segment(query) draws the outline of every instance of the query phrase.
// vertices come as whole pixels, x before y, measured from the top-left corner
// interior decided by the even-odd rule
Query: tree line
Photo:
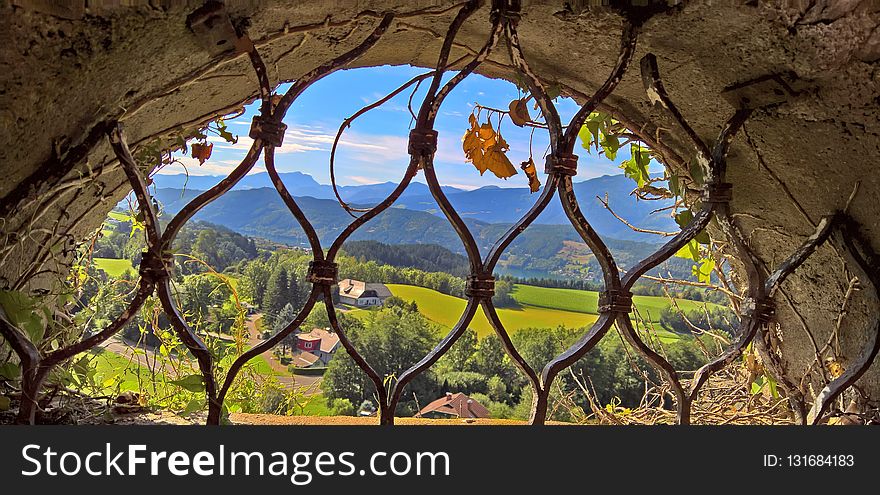
[[[500,339],[493,334],[480,338],[468,328],[440,360],[406,386],[396,413],[403,416],[416,414],[420,408],[447,392],[467,394],[488,408],[494,418],[528,419],[532,398],[531,386],[506,353]],[[388,305],[381,311],[371,312],[367,318],[360,320],[341,312],[337,316],[350,339],[381,376],[391,381],[433,349],[441,336],[439,328],[405,303]],[[634,353],[625,349],[622,339],[613,330],[591,351],[571,367],[572,372],[559,375],[551,398],[557,403],[564,397],[584,411],[589,411],[588,400],[577,380],[596,392],[595,400],[602,404],[618,403],[624,407],[636,407],[642,399],[646,381],[661,382],[658,373]],[[376,391],[372,383],[348,355],[339,353],[330,363],[322,385],[324,393],[336,410],[346,411],[366,400],[376,402]],[[588,329],[560,326],[556,328],[526,328],[513,333],[511,339],[526,361],[539,372],[545,364],[579,338]],[[664,351],[677,370],[694,370],[707,361],[688,337],[664,346]],[[566,421],[576,419],[569,408],[555,408],[552,419]],[[309,324],[321,325],[326,316],[316,313],[307,320]]]

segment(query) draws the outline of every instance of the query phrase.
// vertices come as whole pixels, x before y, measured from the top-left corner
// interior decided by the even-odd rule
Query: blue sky
[[[408,66],[378,67],[337,71],[314,84],[293,104],[284,120],[288,127],[283,146],[276,150],[276,164],[280,172],[300,171],[311,175],[320,183],[329,183],[329,151],[339,126],[343,120],[368,104],[381,98],[417,74],[424,73],[426,69]],[[385,104],[358,118],[343,135],[336,157],[336,176],[341,185],[366,184],[400,180],[408,164],[407,137],[412,124],[407,104],[411,90],[407,90]],[[447,98],[440,110],[435,127],[439,133],[435,167],[442,184],[469,189],[490,185],[505,187],[527,187],[527,179],[521,171],[507,180],[497,179],[490,171],[482,176],[465,158],[461,148],[461,138],[468,126],[468,119],[475,102],[488,107],[507,109],[509,102],[521,96],[515,85],[503,80],[495,80],[474,74],[465,79]],[[235,167],[244,156],[251,143],[247,133],[252,117],[258,110],[258,102],[248,106],[242,116],[228,122],[230,131],[241,137],[236,145],[230,144],[215,136],[209,138],[214,144],[212,157],[203,166],[189,156],[177,155],[190,175],[225,175]],[[615,163],[577,147],[575,152],[580,155],[578,180],[623,172],[616,165],[629,157],[627,150],[621,150]],[[511,147],[507,157],[516,165],[529,157],[529,130],[517,127],[505,118],[501,133]],[[534,134],[532,149],[539,174],[543,176],[543,157],[548,145],[547,131],[538,129]],[[560,97],[556,103],[563,122],[567,122],[579,108],[573,100]],[[413,106],[416,113],[428,84],[428,79],[413,99]],[[173,164],[161,169],[160,174],[183,173],[184,166]],[[251,173],[265,172],[261,159]],[[529,109],[534,119],[537,113],[529,102]],[[651,172],[660,172],[660,167],[655,165]]]

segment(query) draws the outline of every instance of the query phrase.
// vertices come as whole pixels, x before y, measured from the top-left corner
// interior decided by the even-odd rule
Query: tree
[[[206,274],[195,274],[186,277],[182,285],[183,299],[183,308],[190,323],[194,325],[205,324],[209,319],[210,311],[215,305],[219,305],[228,300],[230,293],[228,286],[220,281],[212,275]]]
[[[435,346],[438,336],[438,328],[418,313],[383,311],[372,313],[362,324],[342,313],[341,325],[354,345],[379,374],[392,380],[418,361]],[[330,363],[324,377],[322,388],[328,399],[348,399],[354,404],[374,397],[375,391],[372,383],[348,355],[337,354]],[[410,398],[416,396],[425,400],[432,399],[439,393],[434,373],[430,369],[414,378],[403,390],[397,414],[415,414],[417,405]]]
[[[338,416],[355,416],[355,408],[352,402],[348,399],[343,398],[341,399],[337,399],[333,401],[330,408],[333,415]]]
[[[281,331],[292,321],[296,318],[297,312],[290,303],[286,303],[276,318],[276,321],[274,327],[274,332],[277,333]],[[296,344],[296,332],[291,332],[287,337],[282,340],[282,352],[286,352],[286,349],[293,349]]]
[[[271,274],[268,264],[262,260],[254,260],[246,265],[243,270],[238,289],[242,297],[249,300],[254,304],[261,305],[263,301]]]
[[[287,270],[283,265],[276,268],[272,273],[268,281],[268,285],[263,299],[262,306],[266,318],[268,323],[274,326],[276,318],[283,307],[288,303],[289,287]]]
[[[495,292],[492,299],[494,305],[498,307],[514,307],[518,304],[511,294],[514,289],[514,284],[508,280],[498,279],[495,284]]]
[[[477,347],[477,333],[468,327],[446,354],[444,358],[448,363],[451,369],[457,371],[473,371],[475,366],[473,360]]]
[[[493,401],[504,402],[507,400],[507,386],[499,375],[494,375],[487,381],[487,394]]]

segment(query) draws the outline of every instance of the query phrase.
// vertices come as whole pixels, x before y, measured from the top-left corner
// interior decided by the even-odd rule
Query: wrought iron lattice
[[[591,351],[615,323],[631,346],[663,375],[675,397],[677,424],[689,424],[693,403],[710,376],[734,362],[753,341],[767,367],[783,388],[800,422],[818,423],[827,412],[830,404],[869,368],[880,347],[880,317],[874,325],[862,356],[841,376],[822,389],[808,413],[797,385],[787,379],[778,358],[767,341],[774,315],[773,298],[781,283],[823,243],[830,240],[846,256],[848,265],[876,294],[880,285],[880,262],[859,232],[858,225],[843,212],[824,217],[815,233],[771,274],[764,273],[731,216],[732,184],[725,182],[727,153],[732,140],[754,110],[740,109],[725,122],[714,144],[703,142],[670,99],[662,83],[656,58],[648,53],[639,64],[648,99],[664,108],[688,138],[705,178],[700,208],[690,223],[655,252],[622,275],[609,249],[581,212],[571,180],[577,174],[578,158],[573,152],[578,132],[587,117],[613,92],[631,64],[641,24],[649,14],[636,8],[625,12],[618,59],[606,81],[564,126],[546,88],[525,59],[518,36],[519,8],[518,0],[493,0],[489,20],[491,28],[483,47],[441,87],[444,72],[464,60],[449,62],[450,51],[462,24],[478,10],[482,2],[474,0],[464,3],[449,26],[434,71],[419,78],[432,80],[408,140],[409,163],[401,181],[383,201],[366,211],[351,208],[339,201],[355,217],[325,251],[313,226],[282,181],[275,167],[275,149],[283,143],[286,126],[282,121],[294,100],[315,82],[363,55],[384,35],[394,16],[384,15],[368,37],[351,50],[301,76],[280,98],[274,97],[264,62],[246,33],[236,32],[222,8],[204,13],[233,43],[237,51],[248,55],[259,82],[260,114],[254,117],[249,134],[254,141],[244,159],[227,177],[189,202],[161,232],[151,195],[127,144],[121,123],[115,123],[107,133],[113,150],[128,178],[144,218],[147,245],[140,266],[138,287],[127,309],[98,334],[44,355],[1,313],[0,330],[20,359],[23,370],[23,393],[18,422],[34,423],[38,392],[51,367],[99,344],[121,329],[155,291],[173,328],[196,359],[205,383],[209,424],[220,424],[224,400],[240,370],[249,360],[270,349],[294,332],[321,300],[330,323],[348,353],[378,391],[380,424],[393,424],[395,410],[405,386],[447,352],[482,308],[512,361],[523,371],[534,391],[530,423],[543,424],[547,418],[550,387],[559,373]],[[221,382],[215,377],[211,351],[180,314],[172,295],[170,246],[184,224],[203,208],[228,191],[254,167],[261,155],[274,187],[307,236],[313,258],[308,267],[309,297],[294,319],[274,335],[242,353],[232,364]],[[389,383],[363,358],[337,319],[330,291],[338,278],[336,258],[344,242],[358,229],[391,206],[421,170],[434,198],[462,241],[471,267],[466,286],[467,304],[457,323],[432,351]],[[523,76],[546,121],[551,142],[545,168],[548,177],[535,204],[495,244],[483,259],[471,232],[443,192],[433,164],[438,135],[432,126],[445,97],[495,51],[504,37],[512,64]],[[493,304],[494,270],[504,250],[555,200],[559,201],[569,220],[600,263],[605,287],[599,298],[599,318],[584,335],[540,370],[533,369],[516,349]],[[647,272],[665,261],[706,228],[713,216],[741,262],[747,276],[738,341],[717,358],[700,368],[687,385],[671,364],[642,340],[631,320],[633,285]]]

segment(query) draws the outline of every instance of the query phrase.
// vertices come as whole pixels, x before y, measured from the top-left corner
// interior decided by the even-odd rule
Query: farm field
[[[126,271],[130,271],[131,275],[135,275],[135,271],[132,266],[130,260],[126,259],[102,258],[93,258],[93,262],[96,268],[100,269],[107,273],[108,276],[115,278],[122,276]]]
[[[516,284],[511,296],[521,305],[547,308],[582,313],[597,314],[598,300],[598,292],[572,289],[548,288],[520,284]],[[634,295],[633,300],[633,305],[640,313],[642,317],[654,322],[658,322],[662,310],[670,305],[669,299],[661,296],[646,296]],[[710,308],[718,308],[718,304],[681,299],[676,299],[678,306],[684,311],[700,310],[704,304],[708,304]]]
[[[420,287],[398,284],[386,284],[393,294],[407,301],[415,300],[421,313],[431,320],[447,328],[454,326],[466,305],[465,300]],[[596,315],[531,306],[524,306],[518,309],[502,308],[497,310],[500,319],[509,331],[530,327],[554,327],[561,324],[571,327],[581,327],[591,324],[597,319]],[[469,326],[481,337],[495,332],[480,308]]]
[[[521,308],[501,308],[497,310],[500,318],[506,329],[511,332],[524,328],[535,327],[555,327],[561,324],[570,327],[583,327],[591,324],[598,319],[598,314],[543,307],[527,304],[520,300]],[[423,315],[446,329],[453,327],[466,306],[465,300],[426,288],[400,284],[386,284],[393,294],[407,301],[415,301]],[[480,307],[469,327],[476,331],[479,338],[495,332]],[[553,297],[553,293],[541,295],[541,291],[552,291],[565,289],[548,289],[530,286],[524,286],[529,297],[540,304]],[[663,344],[679,340],[681,336],[655,325],[654,332]],[[370,310],[351,310],[352,315],[359,318],[366,318]],[[656,306],[657,302],[647,298]],[[692,301],[686,301],[692,304],[699,304]],[[575,293],[583,291],[569,290]],[[591,293],[586,293],[587,298]],[[596,307],[595,301],[592,307]],[[596,295],[592,293],[595,300]]]

